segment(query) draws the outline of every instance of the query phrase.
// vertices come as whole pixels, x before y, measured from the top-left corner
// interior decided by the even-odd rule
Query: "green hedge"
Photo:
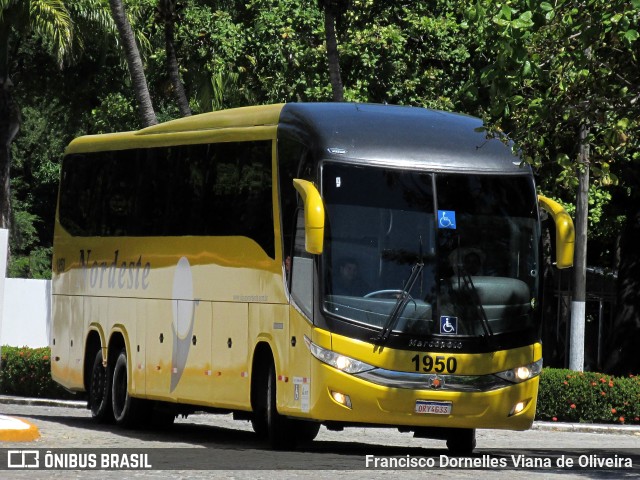
[[[541,374],[536,419],[563,422],[611,423],[618,424],[640,424],[640,376],[616,377],[590,372],[577,372],[561,369],[544,368]],[[31,349],[26,347],[6,347],[2,348],[2,366],[0,372],[0,394],[45,398],[66,399],[80,399],[52,381],[50,373],[50,348]]]
[[[15,347],[3,346],[1,350],[0,385],[0,394],[41,398],[70,399],[77,399],[78,397],[65,390],[51,378],[50,349],[47,347],[41,348]]]
[[[640,424],[640,376],[618,377],[592,372],[577,372],[569,370],[545,368],[541,374],[537,408],[536,419],[563,422],[578,422],[628,424]]]

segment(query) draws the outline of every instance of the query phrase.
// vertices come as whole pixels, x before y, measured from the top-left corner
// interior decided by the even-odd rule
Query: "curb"
[[[87,408],[87,401],[66,400],[46,399],[24,397],[0,395],[0,404],[14,404],[21,405],[44,406],[75,408]]]
[[[604,424],[574,423],[535,421],[531,429],[534,430],[548,431],[569,432],[594,433],[610,433],[640,436],[640,425],[626,425]]]
[[[10,441],[14,442],[19,441],[29,442],[40,438],[40,435],[38,427],[32,423],[22,419],[3,415],[0,415],[0,441]]]

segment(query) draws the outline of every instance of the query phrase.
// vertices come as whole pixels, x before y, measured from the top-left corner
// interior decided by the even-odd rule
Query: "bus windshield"
[[[324,284],[323,305],[325,312],[339,319],[371,328],[418,336],[442,335],[483,336],[515,331],[533,327],[532,307],[537,296],[538,222],[533,181],[530,177],[458,174],[441,174],[348,165],[325,162],[322,171],[322,185],[327,214],[325,253],[322,261]]]

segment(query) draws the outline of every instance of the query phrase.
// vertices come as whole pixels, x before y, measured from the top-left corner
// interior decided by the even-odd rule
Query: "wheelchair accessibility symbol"
[[[438,210],[438,229],[456,229],[456,218],[455,211]]]
[[[458,317],[442,316],[440,318],[440,333],[442,334],[453,335],[457,334],[457,325]]]

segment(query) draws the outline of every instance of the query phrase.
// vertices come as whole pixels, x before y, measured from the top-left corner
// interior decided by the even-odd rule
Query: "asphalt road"
[[[9,451],[38,451],[40,464],[45,464],[45,454],[49,465],[75,467],[74,461],[99,466],[103,455],[115,454],[116,465],[141,463],[152,468],[121,470],[32,470],[22,469],[0,470],[0,478],[14,479],[87,478],[230,478],[238,479],[325,478],[332,472],[348,475],[352,478],[429,478],[435,475],[448,478],[535,478],[569,479],[580,478],[640,478],[640,428],[606,428],[541,424],[526,432],[487,430],[477,432],[478,448],[472,457],[450,457],[443,441],[419,439],[392,429],[364,428],[349,428],[341,432],[331,432],[322,427],[316,441],[293,452],[273,452],[255,437],[248,422],[235,421],[228,415],[198,414],[178,419],[172,428],[161,430],[125,430],[113,425],[94,424],[87,409],[56,406],[0,403],[0,413],[25,419],[39,427],[41,438],[32,442],[0,442],[0,467],[7,466]],[[568,461],[573,461],[576,468],[569,468]]]

